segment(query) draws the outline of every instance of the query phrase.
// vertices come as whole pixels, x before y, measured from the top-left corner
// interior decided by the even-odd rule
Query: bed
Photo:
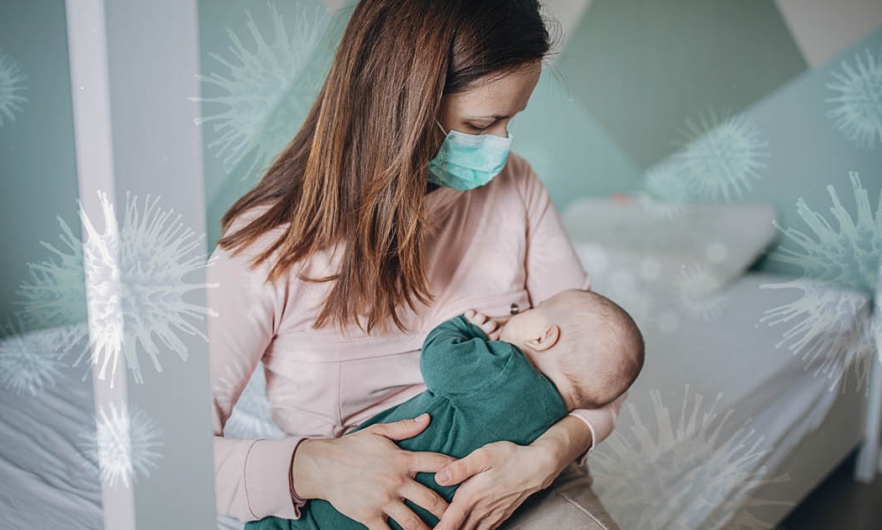
[[[701,302],[684,278],[706,278],[686,269],[667,279],[668,268],[679,261],[656,254],[648,261],[573,226],[585,221],[574,214],[565,217],[579,255],[592,275],[594,289],[613,298],[636,316],[647,342],[646,366],[622,409],[616,430],[589,458],[596,491],[622,529],[773,528],[829,472],[862,442],[867,370],[876,354],[864,331],[871,307],[867,296],[832,286],[816,287],[812,295],[846,302],[854,311],[843,314],[814,339],[839,348],[839,354],[828,358],[805,359],[791,352],[800,335],[785,338],[795,321],[775,322],[806,292],[791,278],[762,273],[730,273],[726,280],[698,281]],[[0,386],[0,528],[103,528],[99,478],[82,453],[83,436],[94,422],[91,386],[80,382],[82,371],[61,366],[55,383],[37,392],[18,395]],[[271,422],[262,390],[262,370],[256,371],[225,429],[228,436],[269,438],[283,435]],[[0,352],[31,347],[42,342],[49,330],[0,340]],[[218,517],[219,528],[240,530],[243,525],[229,517]],[[627,240],[620,233],[612,240]]]
[[[769,273],[749,272],[749,267],[776,241],[775,210],[769,205],[662,205],[628,196],[611,200],[585,198],[574,202],[562,215],[585,269],[592,273],[592,288],[616,301],[632,314],[643,332],[647,347],[646,363],[621,412],[615,432],[588,458],[598,495],[621,528],[664,529],[774,528],[816,485],[863,441],[870,369],[878,361],[870,329],[871,301],[867,295],[823,282]]]

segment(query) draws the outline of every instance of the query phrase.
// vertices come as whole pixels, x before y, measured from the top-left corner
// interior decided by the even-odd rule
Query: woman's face
[[[476,87],[464,92],[449,94],[442,97],[440,122],[445,131],[455,130],[463,133],[476,135],[483,134],[490,134],[502,137],[507,137],[507,126],[512,117],[525,108],[541,74],[541,61],[536,61],[501,78],[485,83],[479,83]]]

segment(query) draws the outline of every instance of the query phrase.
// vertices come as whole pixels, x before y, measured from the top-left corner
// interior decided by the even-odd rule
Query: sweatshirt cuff
[[[580,409],[577,409],[567,415],[570,415],[576,417],[582,420],[588,427],[591,432],[592,438],[590,447],[580,455],[575,461],[576,464],[580,466],[584,466],[587,460],[588,454],[593,450],[597,442],[596,433],[592,423],[582,416],[576,413]]]
[[[278,440],[258,440],[250,447],[245,460],[244,481],[247,504],[252,515],[257,519],[273,516],[286,519],[300,519],[300,508],[307,502],[303,499],[294,495],[293,484],[291,478],[291,465],[296,448],[306,437],[291,437]]]

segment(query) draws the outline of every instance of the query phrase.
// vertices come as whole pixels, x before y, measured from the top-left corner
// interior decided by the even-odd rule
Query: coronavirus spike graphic
[[[882,51],[875,57],[870,49],[864,49],[864,57],[859,54],[854,55],[854,63],[841,61],[841,70],[830,72],[834,80],[825,86],[837,95],[825,99],[833,106],[826,114],[843,134],[859,148],[866,149],[875,149],[877,143],[882,144]]]
[[[81,207],[79,213],[85,234],[82,243],[64,221],[60,220],[63,246],[43,245],[53,253],[51,258],[31,266],[32,276],[18,290],[24,298],[24,314],[34,321],[59,326],[88,319],[89,341],[72,365],[76,366],[88,355],[93,365],[100,365],[100,379],[105,380],[109,374],[112,387],[122,353],[136,383],[144,382],[138,355],[142,351],[149,356],[156,371],[162,372],[159,356],[162,346],[174,352],[184,361],[189,355],[181,334],[208,339],[194,323],[216,313],[203,306],[186,301],[187,294],[214,285],[186,281],[189,274],[204,270],[207,264],[196,251],[201,238],[181,222],[182,216],[159,206],[160,197],[147,196],[143,204],[134,196],[126,193],[126,207],[122,221],[118,221],[114,207],[104,192],[98,192],[103,214],[103,230],[98,229]],[[61,350],[71,350],[74,344],[69,344]]]
[[[752,183],[762,178],[759,171],[766,166],[761,160],[769,156],[766,150],[768,146],[756,124],[744,114],[721,119],[711,110],[708,115],[700,114],[697,121],[687,120],[683,141],[679,150],[647,173],[644,178],[644,190],[658,201],[675,203],[717,201],[729,202],[735,199],[740,199],[748,192],[752,191]]]
[[[672,413],[659,391],[650,391],[650,408],[643,402],[627,402],[616,431],[594,451],[591,467],[598,495],[621,528],[659,529],[734,528],[767,529],[773,527],[750,513],[750,507],[765,504],[781,504],[781,502],[752,498],[752,493],[762,485],[790,480],[786,475],[767,479],[764,466],[757,464],[765,457],[764,439],[746,424],[736,429],[728,426],[733,410],[722,413],[716,411],[723,396],[718,394],[712,403],[706,403],[703,395],[691,392],[687,384],[678,415]]]
[[[875,290],[882,247],[882,199],[878,204],[874,215],[866,189],[862,186],[858,173],[851,171],[849,175],[857,211],[854,218],[839,199],[834,186],[827,186],[833,206],[829,209],[833,222],[811,208],[801,196],[797,202],[797,212],[812,232],[806,233],[791,227],[785,229],[778,226],[784,241],[771,255],[772,259],[798,267],[803,273],[801,280],[762,284],[763,289],[790,289],[803,293],[799,298],[787,304],[767,310],[761,321],[771,326],[788,325],[777,347],[785,346],[795,355],[801,354],[808,367],[816,366],[815,374],[825,374],[832,379],[831,390],[839,385],[841,377],[834,377],[842,363],[852,363],[858,379],[857,389],[863,388],[870,371],[864,356],[873,348],[869,329],[870,297]]]
[[[4,118],[14,122],[15,118],[15,112],[23,112],[22,105],[28,102],[28,99],[20,94],[27,89],[23,82],[27,80],[27,76],[21,71],[21,67],[12,58],[0,51],[0,127],[4,127]]]
[[[217,137],[208,144],[224,162],[228,172],[248,158],[251,162],[242,170],[243,180],[254,178],[256,169],[265,167],[297,133],[318,93],[325,61],[320,45],[329,26],[330,16],[326,8],[320,5],[312,12],[298,4],[294,8],[298,10],[293,29],[288,27],[275,5],[267,3],[272,26],[271,36],[265,37],[249,11],[245,10],[249,39],[242,39],[234,30],[227,28],[230,41],[228,58],[212,52],[210,56],[229,72],[225,75],[214,73],[196,76],[215,95],[189,98],[206,104],[202,109],[220,108],[224,110],[195,119],[197,125],[210,122]],[[244,42],[254,42],[251,47]]]
[[[119,404],[109,403],[105,406],[99,407],[95,419],[94,429],[80,435],[79,445],[85,459],[86,466],[99,474],[101,482],[112,488],[122,486],[128,488],[141,477],[149,477],[150,471],[158,467],[158,460],[163,457],[158,450],[163,444],[163,434],[156,421],[138,408]]]
[[[29,394],[35,397],[47,386],[54,386],[57,379],[63,376],[62,369],[65,365],[58,359],[58,353],[55,348],[56,338],[54,330],[38,332],[25,332],[20,318],[10,318],[4,326],[0,326],[0,378],[0,385],[6,390],[18,396]]]

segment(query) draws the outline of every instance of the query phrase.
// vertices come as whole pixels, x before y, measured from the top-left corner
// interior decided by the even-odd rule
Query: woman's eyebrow
[[[506,119],[510,117],[506,115],[474,115],[467,118],[470,119],[486,119],[490,118],[497,119]],[[522,112],[524,110],[528,107],[526,106],[521,109]]]

